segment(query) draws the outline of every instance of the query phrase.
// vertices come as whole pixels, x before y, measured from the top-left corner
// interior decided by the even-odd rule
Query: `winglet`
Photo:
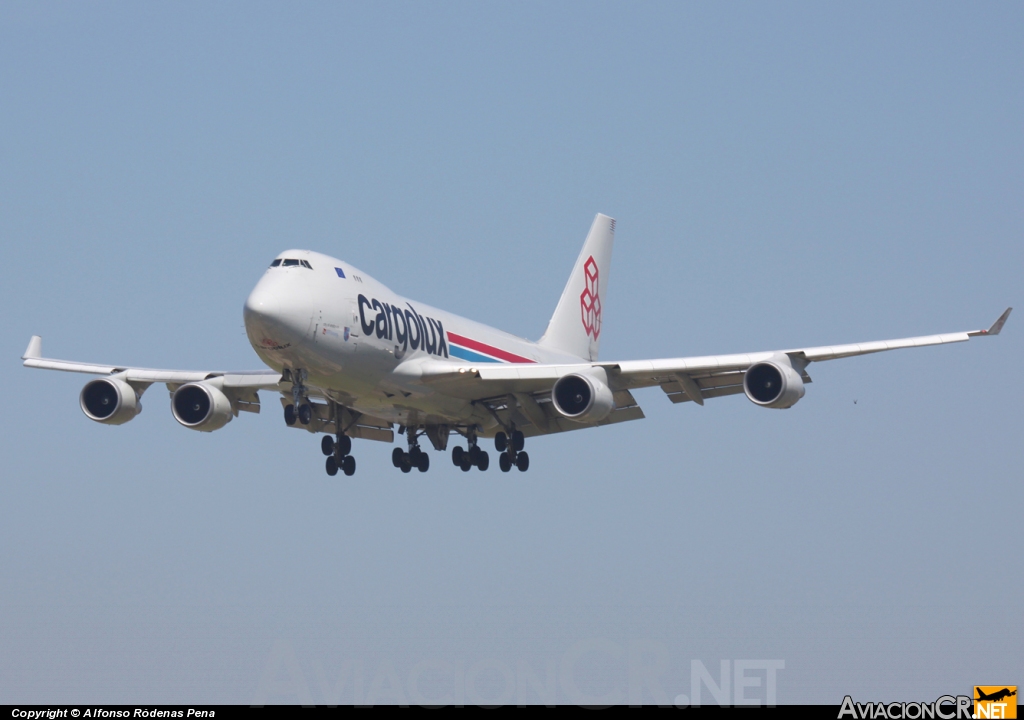
[[[970,332],[967,334],[970,336],[997,335],[999,334],[1003,327],[1012,310],[1012,307],[1008,307],[989,329]]]
[[[41,358],[41,336],[33,335],[30,339],[29,343],[22,357],[23,360]]]

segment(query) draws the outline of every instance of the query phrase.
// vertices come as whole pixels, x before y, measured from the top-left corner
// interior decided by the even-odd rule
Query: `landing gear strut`
[[[521,473],[529,469],[529,455],[524,451],[525,439],[523,433],[512,426],[510,436],[503,432],[498,432],[495,437],[495,447],[501,453],[499,457],[499,466],[502,472],[509,472],[514,464]]]

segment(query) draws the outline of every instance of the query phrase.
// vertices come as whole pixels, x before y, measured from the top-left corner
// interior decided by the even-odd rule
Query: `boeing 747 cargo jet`
[[[259,390],[279,393],[285,425],[321,435],[327,475],[355,473],[352,438],[393,443],[396,428],[407,446],[393,449],[393,464],[404,472],[429,470],[430,457],[420,444],[425,437],[436,451],[445,452],[452,436],[460,443],[452,448],[451,460],[464,471],[489,468],[489,453],[481,447],[480,438],[493,438],[501,470],[527,470],[531,462],[524,448],[526,438],[644,418],[631,390],[658,385],[672,402],[702,405],[709,399],[743,393],[757,407],[789,409],[804,396],[810,363],[896,349],[958,342],[999,333],[1012,309],[1007,309],[989,329],[856,344],[712,356],[644,360],[600,361],[598,355],[616,220],[598,214],[544,334],[535,343],[403,297],[346,262],[307,250],[287,250],[275,258],[244,304],[244,323],[251,346],[270,369],[250,371],[178,371],[82,363],[42,358],[41,337],[33,336],[23,357],[24,366],[100,375],[81,390],[80,405],[88,419],[111,425],[126,423],[142,412],[141,396],[154,382],[167,385],[173,417],[185,428],[207,432],[222,428],[241,412],[260,412]]]

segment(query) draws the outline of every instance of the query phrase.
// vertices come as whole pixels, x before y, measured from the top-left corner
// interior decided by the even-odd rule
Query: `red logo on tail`
[[[597,264],[591,255],[585,263],[585,288],[580,297],[582,323],[587,334],[597,341],[601,328],[601,305],[599,295],[599,272]]]

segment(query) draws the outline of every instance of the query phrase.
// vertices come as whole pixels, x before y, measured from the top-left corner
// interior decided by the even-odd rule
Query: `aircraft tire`
[[[512,464],[509,456],[507,452],[502,452],[499,457],[499,466],[502,472],[509,472],[511,468]]]
[[[403,473],[408,473],[411,471],[412,467],[407,458],[403,457],[403,461],[400,468]]]
[[[404,460],[405,453],[400,447],[395,447],[392,453],[392,461],[395,468],[401,468]]]
[[[453,464],[456,466],[461,466],[465,453],[464,449],[460,446],[456,446],[452,448],[452,453],[451,455]]]
[[[473,465],[468,454],[464,454],[460,466],[463,472],[468,472],[473,466]]]
[[[356,468],[356,461],[351,455],[347,455],[342,461],[341,466],[346,476],[350,476],[354,475]]]
[[[485,451],[481,451],[478,457],[476,465],[480,471],[486,471],[489,466],[489,454]]]
[[[421,473],[425,473],[429,470],[430,460],[430,456],[426,453],[421,451],[418,455],[416,466]]]
[[[524,472],[528,471],[529,465],[529,455],[525,452],[518,452],[516,460],[516,465],[519,471]]]
[[[512,442],[513,448],[517,453],[523,450],[525,443],[525,439],[523,433],[517,430],[513,432],[512,438]]]
[[[494,440],[495,448],[498,452],[502,452],[507,449],[508,441],[506,434],[503,432],[498,432],[495,436]]]
[[[298,407],[298,418],[301,424],[307,425],[311,422],[313,414],[312,408],[308,403],[304,403]]]
[[[288,426],[294,426],[296,419],[295,409],[294,405],[288,404],[284,409],[284,417],[285,421]]]
[[[334,454],[335,447],[334,441],[331,436],[327,435],[322,438],[321,446],[322,452],[324,456],[329,456]]]
[[[325,464],[325,468],[328,475],[334,477],[338,472],[338,465],[336,459],[332,456],[327,456]]]
[[[335,445],[335,452],[337,456],[342,457],[347,456],[351,451],[352,443],[351,438],[346,435],[340,435]]]

